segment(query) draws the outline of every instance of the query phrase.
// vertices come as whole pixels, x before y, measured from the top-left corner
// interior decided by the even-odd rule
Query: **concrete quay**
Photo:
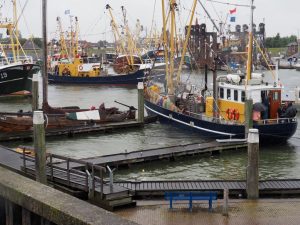
[[[299,211],[300,207],[300,199],[261,199],[254,201],[255,200],[235,199],[229,199],[229,205],[228,216],[223,216],[223,199],[213,203],[213,212],[208,212],[208,201],[193,202],[193,208],[192,212],[189,211],[187,202],[185,203],[180,202],[173,204],[173,209],[169,210],[169,201],[160,201],[147,200],[137,201],[137,208],[129,208],[118,211],[115,213],[127,219],[138,223],[142,225],[223,225],[292,225],[299,225],[300,217]]]

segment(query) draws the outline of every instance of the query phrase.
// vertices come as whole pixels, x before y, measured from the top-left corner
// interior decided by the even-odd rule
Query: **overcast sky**
[[[78,16],[80,28],[80,38],[95,42],[99,40],[112,40],[112,36],[110,24],[110,19],[108,13],[105,9],[105,5],[108,4],[113,8],[113,13],[118,23],[122,21],[121,5],[125,6],[129,23],[133,27],[138,19],[145,28],[146,26],[149,33],[152,22],[153,14],[154,16],[154,23],[157,27],[161,27],[161,0],[48,0],[48,39],[57,37],[56,31],[57,29],[56,17],[60,15],[65,31],[70,26],[69,15],[65,15],[65,10],[70,10],[70,15]],[[265,21],[267,36],[275,36],[278,32],[282,36],[292,35],[293,34],[299,36],[300,28],[300,15],[299,11],[300,7],[300,0],[255,0],[253,4],[257,7],[254,13],[254,23],[258,24]],[[17,0],[19,13],[25,4],[24,17],[21,17],[19,29],[25,38],[32,34],[37,37],[41,37],[41,6],[42,0]],[[207,0],[200,0],[218,24],[220,20],[224,22],[230,10],[236,8],[233,6],[211,2]],[[178,28],[185,25],[193,0],[177,0],[179,7],[179,12],[181,16],[177,23]],[[228,23],[233,27],[237,24],[241,24],[249,23],[249,19],[250,15],[249,8],[243,7],[237,7],[237,12],[235,13],[236,19],[236,23]],[[200,24],[206,22],[208,26],[208,31],[211,31],[212,26],[201,6],[197,3],[196,16]],[[11,10],[9,6],[10,0],[0,0],[0,2],[4,2],[1,12],[4,16],[8,15]],[[249,4],[250,0],[215,0],[221,2],[227,2],[239,4]]]

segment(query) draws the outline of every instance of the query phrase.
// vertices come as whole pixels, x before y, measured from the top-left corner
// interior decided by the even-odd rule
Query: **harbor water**
[[[155,122],[157,123],[148,124],[143,128],[138,128],[121,130],[110,133],[100,134],[76,135],[72,138],[63,137],[47,139],[47,151],[53,153],[78,159],[123,152],[127,152],[146,149],[168,146],[183,144],[204,142],[209,141],[196,134],[192,134],[172,126]],[[224,152],[218,155],[203,155],[178,159],[173,162],[164,161],[160,162],[154,162],[132,166],[128,169],[115,171],[115,178],[121,180],[169,180],[173,179],[182,180],[190,180],[201,179],[205,180],[220,179],[245,179],[246,175],[247,153],[246,149],[241,151],[232,151]],[[115,100],[137,107],[137,89],[134,85],[130,87],[124,86],[73,85],[49,85],[49,104],[52,106],[79,106],[82,108],[90,108],[92,105],[98,108],[100,104],[104,102],[106,107],[116,106],[123,110],[127,108],[114,102]],[[297,133],[287,142],[281,145],[272,145],[272,140],[269,141],[270,145],[261,147],[259,164],[260,179],[273,179],[296,178],[300,179],[300,132],[298,127]],[[283,95],[283,99],[294,99],[294,89],[299,82],[300,72],[293,70],[281,70],[279,76],[285,88]],[[21,109],[28,112],[31,108],[28,100],[1,101],[0,104],[0,111],[8,111],[15,112]],[[188,80],[192,83],[203,84],[203,75],[199,74],[191,74],[185,73],[183,79]],[[19,145],[32,145],[32,143],[14,142],[0,143],[10,147],[16,147]],[[266,72],[266,79],[270,79],[270,85],[272,85],[271,72]],[[211,80],[211,76],[209,76],[209,88],[212,88]],[[298,112],[298,122],[300,117]]]

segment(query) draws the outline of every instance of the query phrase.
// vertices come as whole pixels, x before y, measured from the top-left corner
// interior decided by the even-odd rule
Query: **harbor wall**
[[[115,224],[132,225],[137,224],[124,219],[112,213],[83,201],[64,193],[10,171],[0,166],[0,224],[12,225],[17,224],[33,224],[82,225],[94,225]]]

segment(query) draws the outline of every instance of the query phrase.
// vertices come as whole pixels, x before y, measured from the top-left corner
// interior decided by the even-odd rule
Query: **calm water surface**
[[[189,143],[197,143],[205,141],[198,134],[191,134],[168,125],[158,123],[154,123],[145,126],[144,128],[125,130],[108,134],[78,135],[73,138],[68,138],[64,137],[47,139],[47,149],[49,152],[71,157],[76,158],[84,158],[122,152],[138,150]],[[116,178],[130,180],[151,180],[174,179],[244,179],[247,161],[247,153],[245,149],[244,151],[237,151],[225,152],[216,156],[201,156],[184,158],[174,162],[167,161],[150,163],[131,167],[129,170],[122,170],[116,171]],[[107,107],[116,106],[122,109],[127,109],[113,102],[115,100],[131,105],[137,106],[137,92],[136,87],[94,86],[49,85],[49,103],[53,106],[65,106],[76,105],[82,108],[98,107],[103,101]],[[290,178],[300,178],[300,133],[298,128],[297,133],[286,144],[273,146],[262,147],[260,153],[260,179]],[[280,70],[280,78],[285,87],[284,98],[294,98],[294,93],[293,89],[300,84],[300,72],[292,70]],[[25,111],[30,110],[31,107],[27,100],[21,100],[17,101],[4,101],[0,102],[0,111],[15,111],[22,109]],[[188,79],[192,82],[203,83],[202,75],[191,75],[186,74],[182,79]],[[14,147],[24,143],[18,142],[3,144],[8,146]],[[267,73],[266,78],[271,80],[271,74]],[[25,143],[27,145],[32,145],[32,143]],[[211,77],[209,81],[211,88]],[[299,113],[297,118],[300,120]]]

